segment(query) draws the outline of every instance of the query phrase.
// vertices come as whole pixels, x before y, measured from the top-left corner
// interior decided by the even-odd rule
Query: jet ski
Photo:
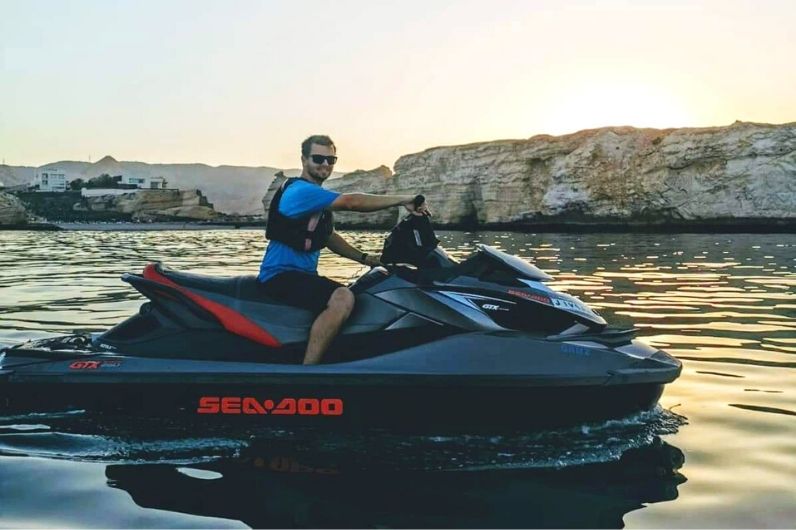
[[[548,287],[551,277],[528,261],[483,244],[464,260],[455,262],[440,245],[426,216],[409,215],[396,225],[384,243],[383,265],[370,269],[349,286],[356,298],[354,311],[318,366],[301,365],[313,314],[266,297],[255,276],[218,277],[175,271],[159,263],[148,264],[141,274],[125,273],[121,278],[148,299],[136,314],[101,334],[80,334],[26,342],[0,351],[0,411],[34,412],[74,410],[148,417],[178,417],[206,422],[249,421],[268,426],[313,426],[336,429],[393,428],[427,431],[515,429],[601,421],[652,409],[666,386],[680,375],[681,363],[673,357],[634,338],[636,330],[611,328],[597,312],[575,297]]]

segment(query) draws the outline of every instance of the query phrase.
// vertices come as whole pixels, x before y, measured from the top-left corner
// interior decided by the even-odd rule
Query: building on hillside
[[[155,177],[144,177],[124,175],[121,178],[120,184],[125,185],[134,186],[141,189],[166,189],[167,182],[165,178],[161,176]]]
[[[41,192],[65,192],[67,189],[67,181],[65,173],[57,168],[47,167],[38,168],[35,173],[32,187]]]
[[[166,189],[167,185],[167,180],[161,176],[159,176],[150,178],[150,184],[149,189]]]

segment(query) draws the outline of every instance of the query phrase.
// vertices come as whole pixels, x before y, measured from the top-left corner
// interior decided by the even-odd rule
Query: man
[[[365,253],[355,248],[334,231],[332,210],[370,212],[402,205],[415,215],[428,215],[426,204],[415,206],[415,195],[374,195],[359,193],[338,193],[321,188],[324,182],[330,175],[337,160],[335,144],[327,135],[313,135],[301,144],[302,175],[298,178],[286,180],[274,196],[270,206],[266,233],[269,243],[265,253],[258,278],[263,284],[266,294],[287,304],[308,309],[317,315],[312,325],[303,364],[317,364],[354,307],[354,295],[348,288],[339,283],[317,274],[318,260],[321,248],[326,247],[339,255],[373,267],[380,263],[380,257]]]

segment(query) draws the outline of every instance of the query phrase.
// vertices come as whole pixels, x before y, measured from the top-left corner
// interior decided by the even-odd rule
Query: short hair
[[[309,157],[311,149],[311,145],[315,144],[332,147],[336,152],[336,147],[334,143],[330,137],[326,135],[312,135],[304,140],[301,145],[301,151],[302,157],[307,158]]]

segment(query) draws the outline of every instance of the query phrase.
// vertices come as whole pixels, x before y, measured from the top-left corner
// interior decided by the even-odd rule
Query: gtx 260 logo
[[[308,398],[284,398],[277,402],[271,399],[259,400],[253,397],[223,396],[204,396],[199,398],[198,414],[234,414],[259,415],[341,416],[343,412],[343,400],[338,398],[326,398],[322,399]]]
[[[121,366],[121,361],[75,361],[70,364],[69,368],[73,370],[94,370],[99,369],[104,367],[109,368],[117,367]]]

